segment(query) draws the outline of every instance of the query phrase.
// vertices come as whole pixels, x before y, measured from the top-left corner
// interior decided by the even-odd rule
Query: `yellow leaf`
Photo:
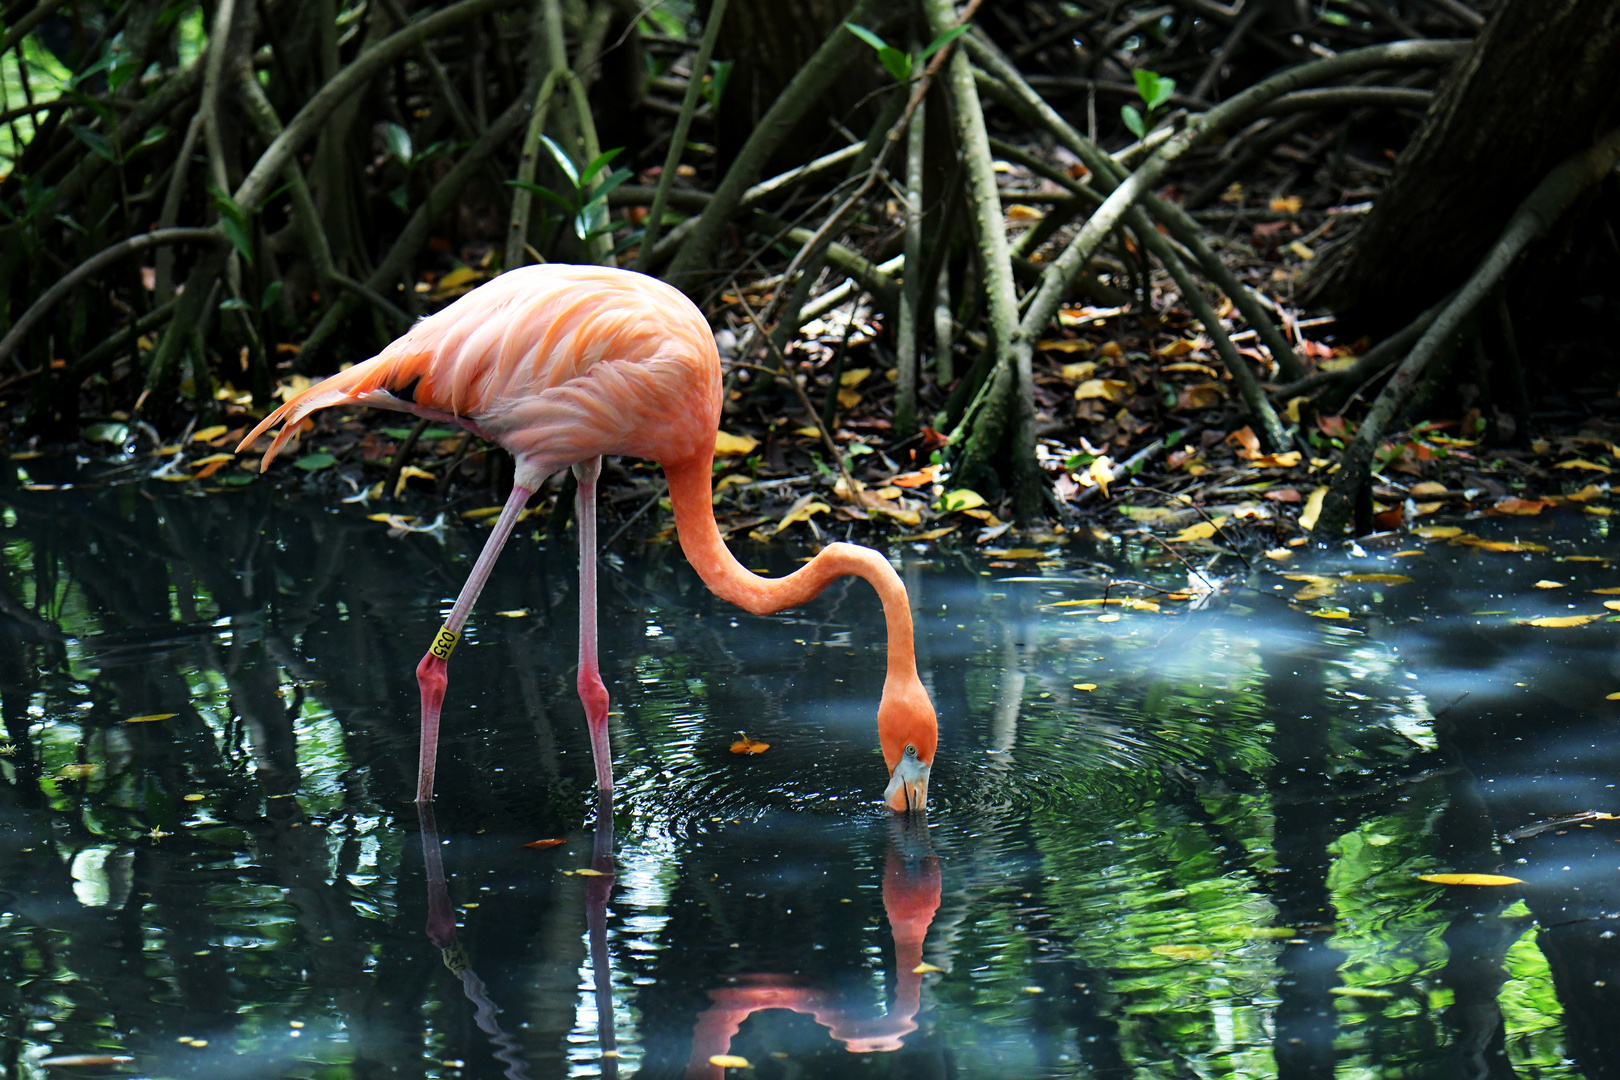
[[[191,438],[192,442],[208,442],[226,433],[228,429],[226,425],[214,425],[194,432]]]
[[[1296,424],[1300,423],[1299,409],[1302,404],[1310,400],[1309,396],[1298,396],[1288,400],[1284,413],[1284,417],[1289,423]]]
[[[747,1059],[739,1056],[726,1054],[719,1054],[708,1057],[709,1064],[722,1068],[738,1068],[747,1069],[752,1067]]]
[[[601,877],[608,876],[608,872],[600,871],[589,867],[576,869],[573,873],[578,876],[595,877]]]
[[[1207,539],[1215,535],[1216,530],[1213,524],[1207,521],[1200,521],[1184,528],[1176,535],[1170,538],[1174,542],[1186,542]]]
[[[1423,550],[1417,549],[1406,549],[1392,553],[1391,558],[1415,557],[1427,554]]]
[[[1409,489],[1408,494],[1414,497],[1418,497],[1434,495],[1446,495],[1448,490],[1444,484],[1431,481],[1425,481],[1414,485]]]
[[[190,468],[199,468],[208,465],[218,463],[222,464],[234,460],[234,455],[229,453],[218,453],[190,462]]]
[[[1620,700],[1620,692],[1617,692],[1606,695],[1606,700]]]
[[[1611,610],[1620,610],[1620,601],[1609,600],[1611,601],[1604,601],[1603,606]]]
[[[1036,348],[1040,351],[1067,353],[1084,352],[1090,351],[1095,347],[1093,343],[1083,339],[1043,339],[1037,343]],[[1065,373],[1068,367],[1077,365],[1065,365]]]
[[[1032,206],[1021,204],[1014,204],[1007,207],[1004,214],[1008,223],[1030,223],[1039,220],[1044,217],[1043,212]]]
[[[1160,370],[1164,372],[1189,372],[1202,374],[1212,378],[1218,377],[1218,373],[1214,368],[1200,363],[1187,361],[1163,365]]]
[[[502,617],[513,618],[519,618],[526,617],[531,613],[529,608],[520,608],[514,609],[498,611],[495,614]]]
[[[1573,459],[1559,463],[1553,467],[1560,469],[1594,471],[1610,475],[1614,470],[1609,467],[1580,459]]]
[[[1180,511],[1167,507],[1151,507],[1127,506],[1120,508],[1123,513],[1134,521],[1141,523],[1150,523],[1174,515]]]
[[[1214,955],[1213,950],[1206,946],[1198,945],[1160,945],[1150,948],[1153,953],[1178,961],[1195,961],[1207,959]]]
[[[437,481],[437,477],[433,473],[415,466],[407,465],[401,468],[394,492],[395,499],[399,497],[402,493],[408,480],[412,478],[419,478]]]
[[[1433,539],[1447,539],[1460,536],[1463,531],[1460,527],[1452,526],[1421,526],[1411,530],[1412,534],[1422,538]]]
[[[1270,200],[1269,207],[1270,211],[1293,215],[1299,213],[1302,207],[1302,198],[1298,196],[1288,196],[1284,197],[1275,197]]]
[[[1564,583],[1543,579],[1534,583],[1534,587],[1541,589],[1556,589],[1566,587]]]
[[[852,388],[859,386],[873,371],[869,368],[855,368],[844,371],[840,376],[839,383],[841,387]]]
[[[1288,250],[1303,260],[1309,260],[1314,259],[1316,255],[1315,251],[1299,240],[1291,241],[1287,246]]]
[[[1545,617],[1528,620],[1521,620],[1521,624],[1540,627],[1555,628],[1564,628],[1582,626],[1603,618],[1602,614],[1554,617]]]
[[[1308,532],[1313,530],[1322,509],[1324,499],[1329,489],[1325,484],[1316,488],[1307,498],[1298,521],[1299,527]]]
[[[1600,589],[1589,590],[1594,594],[1601,595],[1620,595],[1620,588],[1604,588]]]
[[[819,438],[821,433],[819,429],[813,426],[807,426],[792,430],[792,434],[803,437],[814,438]]]
[[[1267,550],[1264,554],[1267,558],[1280,562],[1290,559],[1293,553],[1289,548],[1275,548]]]
[[[748,436],[739,436],[722,431],[718,431],[716,436],[715,451],[716,455],[744,455],[750,453],[759,445],[757,440]],[[813,434],[820,433],[812,429]]]
[[[1082,382],[1093,377],[1097,365],[1093,360],[1062,365],[1060,372],[1061,376],[1068,381],[1076,383]]]
[[[1074,684],[1074,689],[1087,692],[1091,692],[1095,690],[1098,684],[1090,683],[1083,683],[1081,684]]]
[[[1436,884],[1451,885],[1499,886],[1526,883],[1521,879],[1503,875],[1471,873],[1444,873],[1440,874],[1419,875],[1419,880]]]
[[[197,793],[194,793],[183,796],[183,801],[190,802],[202,802],[205,797],[204,795]]]
[[[1587,505],[1583,507],[1583,511],[1586,515],[1605,517],[1613,515],[1615,510],[1607,507],[1592,505]]]
[[[938,972],[942,971],[942,968],[926,962],[921,962],[911,969],[913,974],[922,974]]]
[[[1131,395],[1132,385],[1123,381],[1111,379],[1087,379],[1077,387],[1074,396],[1076,400],[1099,399],[1115,402],[1123,401]]]
[[[1177,339],[1158,351],[1157,356],[1164,358],[1174,358],[1186,355],[1197,350],[1201,344],[1198,340],[1182,339]],[[1180,365],[1168,365],[1161,370],[1186,370]],[[1197,365],[1212,376],[1216,374],[1214,370]]]
[[[840,409],[852,409],[862,401],[863,397],[857,390],[846,388],[840,388],[836,394],[836,399]]]
[[[1130,609],[1154,612],[1161,611],[1160,605],[1155,601],[1138,598],[1127,598],[1111,597],[1109,598],[1093,598],[1058,602],[1047,606],[1054,608],[1063,608],[1110,605],[1122,606]]]
[[[1115,479],[1113,471],[1113,462],[1105,455],[1095,459],[1086,470],[1081,479],[1088,487],[1094,484],[1102,491],[1104,498],[1108,497],[1108,485]]]
[[[810,496],[805,496],[799,500],[777,524],[772,533],[778,533],[789,526],[798,522],[808,521],[814,514],[829,512],[831,508],[824,502],[814,499]]]
[[[1312,617],[1333,620],[1347,620],[1351,618],[1351,613],[1346,609],[1336,608],[1334,609],[1321,609],[1310,613]]]
[[[150,714],[127,718],[126,723],[136,723],[155,722],[165,720],[178,715],[173,713],[163,713],[161,714]]]
[[[1364,574],[1346,574],[1344,580],[1353,582],[1391,584],[1403,584],[1410,583],[1413,579],[1406,575],[1385,573],[1368,573]]]
[[[1250,460],[1250,465],[1256,468],[1294,468],[1300,463],[1302,456],[1301,451],[1289,451],[1283,453],[1258,456]]]
[[[1489,541],[1474,537],[1459,537],[1457,542],[1469,546],[1493,552],[1508,553],[1543,552],[1549,550],[1546,546],[1529,542]]]
[[[1306,588],[1300,590],[1293,595],[1293,599],[1301,601],[1313,600],[1333,595],[1336,591],[1341,579],[1322,575],[1300,574],[1288,574],[1283,576],[1288,580],[1306,582]]]
[[[1106,623],[1117,622],[1120,618],[1119,614],[1110,612],[1098,616],[1097,621]]]
[[[985,506],[987,501],[980,494],[970,489],[958,489],[946,493],[941,499],[937,508],[946,512],[967,510]]]
[[[463,519],[477,521],[498,516],[504,507],[498,506],[491,506],[465,511],[460,515]]]
[[[955,531],[960,527],[955,525],[946,527],[932,529],[904,538],[913,541],[929,541],[938,539]]]
[[[1595,485],[1587,485],[1582,490],[1564,497],[1571,501],[1585,503],[1604,496],[1607,492]]]
[[[295,374],[279,382],[275,388],[274,396],[284,401],[289,400],[312,386],[312,381],[307,375]]]

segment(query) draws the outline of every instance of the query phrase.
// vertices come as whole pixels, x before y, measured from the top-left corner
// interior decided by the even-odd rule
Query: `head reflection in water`
[[[875,1015],[831,992],[790,976],[763,974],[739,977],[734,984],[707,992],[715,1004],[700,1014],[694,1030],[693,1047],[686,1074],[689,1080],[720,1080],[726,1070],[710,1060],[726,1054],[744,1021],[757,1012],[778,1008],[811,1016],[851,1053],[891,1052],[901,1049],[905,1035],[916,1030],[924,968],[922,946],[941,900],[941,877],[938,859],[932,851],[924,824],[899,818],[891,823],[883,890],[884,905],[894,942],[895,1001],[885,1014]]]

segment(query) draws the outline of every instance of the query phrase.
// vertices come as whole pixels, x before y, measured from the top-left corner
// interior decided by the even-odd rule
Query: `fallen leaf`
[[[1083,339],[1045,339],[1037,342],[1036,349],[1040,351],[1067,353],[1082,352],[1089,351],[1095,347],[1092,343]]]
[[[1546,579],[1542,579],[1534,583],[1534,587],[1540,589],[1555,589],[1567,587],[1564,583]]]
[[[716,437],[715,450],[716,455],[744,455],[750,453],[759,445],[757,440],[748,436],[740,436],[718,430]]]
[[[929,541],[938,539],[957,530],[959,526],[954,525],[928,530],[903,539],[914,541]]]
[[[1207,521],[1200,521],[1184,528],[1176,535],[1169,539],[1173,542],[1187,542],[1207,539],[1215,535],[1216,530],[1213,524]]]
[[[1620,610],[1620,601],[1612,601],[1604,601],[1603,606],[1611,610]]]
[[[580,868],[573,871],[573,875],[591,877],[602,877],[609,876],[608,872],[597,870],[593,868]]]
[[[1615,470],[1606,466],[1581,459],[1573,459],[1559,463],[1553,467],[1560,469],[1594,471],[1610,475]]]
[[[1060,370],[1061,376],[1067,381],[1077,383],[1087,380],[1093,377],[1097,366],[1095,362],[1088,361],[1066,364]]]
[[[538,849],[545,849],[555,847],[563,844],[567,841],[562,838],[554,838],[552,839],[544,839],[525,843],[523,846],[527,848]]]
[[[1123,381],[1111,379],[1087,379],[1076,388],[1074,395],[1075,400],[1099,399],[1115,402],[1125,401],[1130,395],[1132,390],[1132,384]]]
[[[734,754],[742,754],[751,755],[763,753],[769,749],[770,744],[754,740],[744,736],[730,745],[730,751]]]
[[[828,512],[832,509],[827,503],[814,499],[813,495],[805,495],[796,502],[776,525],[773,534],[778,533],[794,523],[809,521],[815,514]]]
[[[1606,700],[1620,700],[1620,692],[1617,692],[1606,695]]]
[[[438,479],[433,473],[415,466],[407,465],[402,467],[395,485],[394,497],[398,498],[403,492],[407,481],[412,478],[425,479],[436,481]]]
[[[1393,992],[1385,990],[1344,986],[1336,986],[1329,989],[1329,994],[1336,996],[1366,999],[1389,999],[1396,996]]]
[[[1269,203],[1269,209],[1274,212],[1285,213],[1291,215],[1298,214],[1302,207],[1302,198],[1298,196],[1287,196],[1285,197],[1273,197]]]
[[[1419,875],[1419,880],[1436,884],[1453,885],[1500,886],[1526,883],[1521,879],[1503,875],[1472,873],[1444,873],[1438,874]]]
[[[1446,495],[1449,491],[1444,484],[1431,481],[1423,481],[1412,486],[1407,493],[1411,496],[1418,497],[1436,495]]]
[[[1299,240],[1293,240],[1286,246],[1288,250],[1303,260],[1313,260],[1316,256],[1316,252]]]
[[[1226,394],[1224,389],[1220,384],[1211,382],[1191,385],[1177,390],[1177,402],[1175,408],[1179,411],[1199,411],[1213,407],[1225,400]]]
[[[1427,554],[1423,550],[1417,549],[1405,549],[1391,554],[1390,558],[1401,558],[1421,556]]]
[[[1564,628],[1582,626],[1603,618],[1601,614],[1546,617],[1520,621],[1522,625],[1552,628]]]
[[[1484,540],[1477,537],[1464,537],[1457,537],[1457,543],[1493,552],[1508,553],[1545,552],[1549,550],[1546,546],[1529,542]]]
[[[205,796],[203,794],[195,793],[194,793],[183,796],[183,801],[190,802],[199,802],[204,800]]]
[[[131,1056],[123,1055],[64,1055],[49,1057],[41,1060],[36,1063],[45,1066],[70,1067],[99,1066],[119,1065],[132,1063],[135,1059]]]
[[[1214,955],[1213,950],[1206,946],[1198,945],[1160,945],[1151,947],[1151,952],[1177,961],[1195,961],[1207,959]]]
[[[1140,523],[1151,523],[1174,515],[1181,512],[1173,508],[1163,507],[1122,506],[1118,509],[1133,521]]]
[[[1178,372],[1199,373],[1215,379],[1220,375],[1214,368],[1207,365],[1195,362],[1188,361],[1161,365],[1160,372]]]
[[[1035,207],[1024,204],[1014,204],[1007,207],[1003,214],[1008,223],[1029,223],[1041,220],[1044,216],[1043,212]]]
[[[208,442],[224,434],[228,429],[226,425],[214,425],[194,432],[191,438],[191,442]]]
[[[1322,485],[1313,490],[1306,500],[1298,521],[1299,527],[1307,532],[1312,531],[1320,515],[1325,497],[1329,490],[1328,486]]]
[[[169,719],[177,715],[173,713],[162,713],[143,715],[129,718],[124,722],[129,723],[138,723],[155,722]]]
[[[1620,595],[1620,588],[1604,588],[1598,589],[1590,590],[1591,593],[1599,595]]]
[[[1091,683],[1083,683],[1081,684],[1074,684],[1073,689],[1080,690],[1086,692],[1092,692],[1097,688],[1097,684]]]
[[[940,465],[930,465],[921,470],[910,472],[891,478],[889,483],[895,486],[903,488],[914,488],[923,486],[934,482],[940,470]]]
[[[1264,554],[1267,558],[1280,562],[1285,561],[1291,558],[1293,554],[1292,550],[1281,547],[1267,550]]]
[[[872,374],[872,368],[852,368],[841,373],[839,380],[839,386],[849,388],[857,387]]]
[[[1332,609],[1321,609],[1310,613],[1312,617],[1333,620],[1347,620],[1351,618],[1351,614],[1347,609],[1337,608]]]
[[[1067,608],[1088,606],[1117,605],[1136,610],[1155,612],[1162,610],[1157,602],[1139,598],[1128,598],[1110,597],[1108,598],[1093,598],[1077,600],[1061,601],[1047,606],[1054,608]]]
[[[846,388],[840,388],[836,394],[836,400],[840,408],[847,410],[852,409],[863,401],[863,397],[857,390]]]
[[[529,608],[521,608],[517,609],[513,609],[498,611],[494,614],[511,619],[526,617],[531,613]]]
[[[935,508],[945,512],[959,511],[972,509],[986,505],[986,501],[980,494],[970,489],[957,489],[944,494]]]
[[[1391,584],[1402,584],[1411,583],[1413,579],[1406,575],[1386,573],[1365,573],[1363,574],[1348,574],[1344,576],[1344,580],[1352,582]]]
[[[752,1067],[748,1059],[739,1056],[726,1054],[711,1055],[708,1060],[711,1065],[723,1068],[738,1068],[747,1069]]]
[[[1592,505],[1587,505],[1583,507],[1583,512],[1588,515],[1604,517],[1611,516],[1616,511],[1607,507]]]
[[[819,429],[813,426],[807,426],[792,430],[793,434],[801,437],[814,438],[819,438],[821,433]]]
[[[1245,451],[1250,455],[1258,455],[1260,450],[1260,442],[1252,427],[1246,425],[1232,432],[1225,437],[1225,444],[1239,448],[1240,454]]]
[[[1298,466],[1303,456],[1300,451],[1290,451],[1278,454],[1260,455],[1250,459],[1250,464],[1256,468],[1292,468]]]
[[[1107,623],[1115,622],[1119,621],[1121,617],[1119,614],[1110,612],[1098,616],[1097,621]]]
[[[1564,497],[1571,501],[1581,503],[1590,502],[1607,494],[1607,492],[1595,485],[1587,485],[1579,491]]]
[[[1491,506],[1488,512],[1494,514],[1522,516],[1535,516],[1540,514],[1542,510],[1557,505],[1550,501],[1535,499],[1529,500],[1516,497],[1508,497],[1498,501],[1495,505]]]
[[[1463,531],[1460,527],[1452,526],[1420,526],[1410,530],[1413,535],[1428,539],[1448,539],[1460,536]]]
[[[1265,492],[1263,498],[1271,501],[1283,503],[1300,503],[1302,498],[1298,490],[1291,488],[1279,488]]]

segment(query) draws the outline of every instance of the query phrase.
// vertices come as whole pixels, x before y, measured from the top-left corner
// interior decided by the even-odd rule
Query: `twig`
[[[1181,563],[1191,574],[1203,582],[1212,592],[1216,590],[1216,586],[1200,571],[1193,567],[1191,563],[1164,540],[1150,532],[1147,535]]]

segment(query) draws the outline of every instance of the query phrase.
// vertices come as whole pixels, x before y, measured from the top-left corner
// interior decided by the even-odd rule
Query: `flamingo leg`
[[[596,489],[602,460],[598,457],[572,467],[578,483],[576,513],[579,529],[580,624],[579,629],[579,662],[577,688],[587,719],[599,792],[610,797],[613,787],[608,725],[609,696],[600,675],[597,650]]]
[[[441,709],[447,685],[447,661],[478,598],[533,489],[515,485],[450,613],[416,670],[421,699],[421,731],[417,803],[425,806],[432,798]]]

